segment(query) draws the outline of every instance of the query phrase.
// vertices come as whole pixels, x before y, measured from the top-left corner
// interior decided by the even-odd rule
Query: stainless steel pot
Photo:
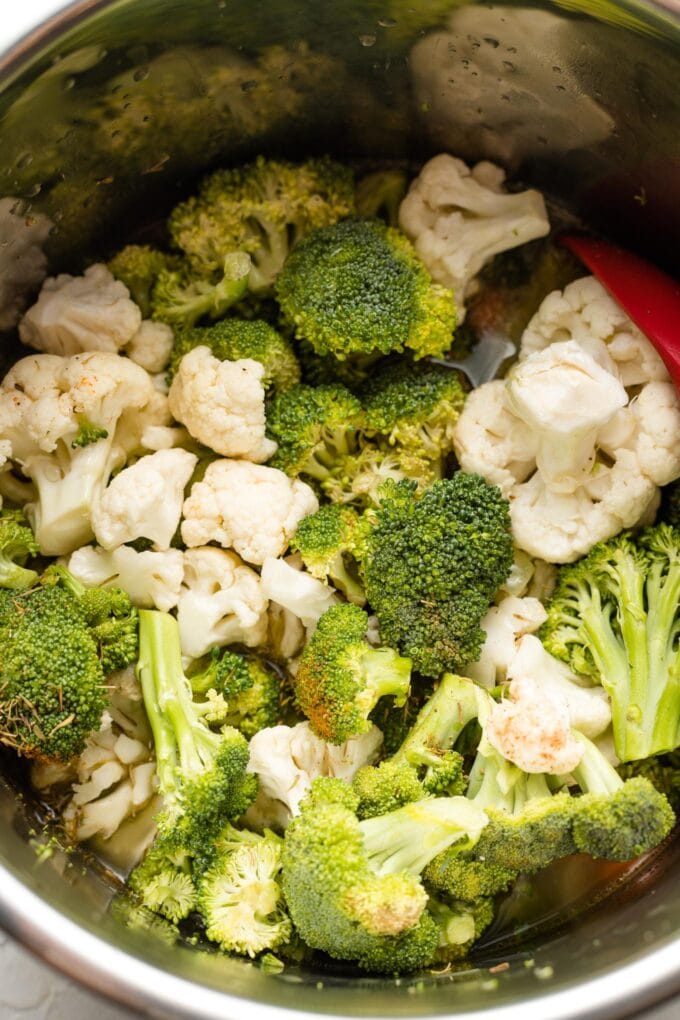
[[[16,40],[0,57],[0,197],[13,196],[28,222],[39,213],[54,224],[48,245],[53,267],[77,267],[88,254],[110,251],[119,237],[153,232],[152,223],[203,167],[246,159],[260,151],[290,155],[326,151],[357,160],[417,161],[439,150],[502,161],[514,175],[545,190],[564,210],[672,266],[680,240],[680,9],[676,1],[570,0],[527,7],[410,0],[248,0],[34,0],[23,9],[0,15],[1,44]],[[102,993],[155,1015],[264,1020],[312,1014],[381,1017],[446,1015],[481,1020],[534,1020],[623,1016],[680,991],[680,885],[673,873],[680,851],[674,841],[598,906],[515,944],[490,942],[469,971],[398,981],[292,968],[274,976],[248,964],[123,928],[107,911],[116,883],[95,861],[37,847],[40,820],[28,794],[16,799],[21,782],[8,761],[0,788],[0,922],[46,960]]]

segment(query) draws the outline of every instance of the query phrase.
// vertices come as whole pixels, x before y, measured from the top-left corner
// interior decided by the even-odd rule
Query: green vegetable
[[[292,251],[277,281],[276,293],[284,319],[298,339],[308,341],[319,355],[333,354],[338,359],[381,355],[409,350],[417,359],[428,355],[441,355],[450,347],[456,320],[456,311],[452,292],[433,283],[408,240],[397,231],[376,220],[368,221],[352,219],[313,232]]]
[[[392,695],[398,703],[405,700],[409,692],[411,663],[388,647],[373,648],[366,640],[368,616],[361,608],[351,604],[341,604],[330,608],[324,613],[300,658],[293,682],[296,698],[316,734],[331,743],[341,744],[351,737],[368,731],[371,725],[368,716],[381,697]]]
[[[365,596],[353,555],[360,540],[360,520],[356,512],[350,506],[326,505],[301,521],[291,541],[291,549],[300,553],[305,567],[310,574],[320,580],[326,581],[344,593],[349,600],[359,605],[365,604]]]
[[[398,219],[399,207],[407,191],[408,181],[406,173],[398,170],[382,170],[368,174],[359,181],[356,187],[356,209],[359,216],[365,218],[382,217],[390,227],[398,227]]]
[[[25,567],[26,560],[38,554],[37,542],[21,510],[5,509],[0,510],[0,588],[23,589],[30,587],[38,578],[37,572]]]
[[[541,636],[548,651],[603,686],[612,701],[612,721],[616,753],[621,761],[638,760],[675,749],[680,742],[680,649],[677,642],[680,629],[680,532],[663,523],[636,536],[626,533],[596,546],[582,561],[561,568]]]
[[[235,251],[225,256],[218,272],[211,277],[199,277],[193,274],[186,265],[164,269],[159,273],[152,293],[152,317],[178,328],[192,328],[198,320],[206,317],[217,319],[221,317],[246,294],[251,263],[248,255],[241,251]]]
[[[458,472],[450,479],[437,481],[418,498],[414,482],[385,483],[378,508],[372,513],[376,524],[366,538],[363,565],[367,599],[378,618],[382,640],[412,658],[415,671],[433,677],[477,659],[485,636],[479,624],[494,594],[506,578],[512,563],[509,508],[499,489],[477,476]]]
[[[167,254],[149,246],[132,244],[124,247],[109,260],[108,267],[113,276],[120,281],[128,288],[131,298],[140,309],[144,318],[148,318],[153,311],[152,295],[156,282],[163,271],[172,271],[181,269],[181,260],[176,256]]]
[[[243,656],[229,650],[214,649],[206,668],[190,675],[189,680],[194,694],[206,696],[211,706],[209,720],[235,727],[248,739],[261,729],[277,725],[280,713],[280,679],[271,669],[267,668],[254,656]]]

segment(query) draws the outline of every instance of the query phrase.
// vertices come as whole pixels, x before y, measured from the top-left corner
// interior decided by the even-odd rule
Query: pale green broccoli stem
[[[624,782],[615,769],[591,741],[578,732],[573,731],[575,737],[585,750],[578,766],[571,772],[582,792],[609,796],[615,793],[623,787]]]
[[[414,725],[400,748],[390,760],[397,762],[401,761],[415,766],[424,765],[436,766],[441,761],[441,752],[451,749],[467,724],[478,717],[480,709],[480,697],[487,697],[476,689],[471,681],[447,673],[442,679],[438,687],[420,711]]]
[[[653,679],[649,686],[650,702],[647,707],[647,712],[654,715],[655,722],[651,742],[647,747],[675,749],[680,742],[680,694],[677,681],[680,676],[680,617],[678,613],[680,602],[680,565],[676,550],[672,548],[669,552],[670,563],[666,574],[663,564],[657,560],[653,561],[648,573],[646,587],[648,610],[648,632],[650,636],[648,647],[649,662]]]
[[[6,554],[0,552],[0,588],[5,588],[17,590],[25,589],[31,586],[37,579],[38,575],[36,571],[20,566],[12,561]]]
[[[472,849],[488,821],[485,813],[463,797],[430,798],[410,803],[395,811],[360,822],[363,844],[371,867],[379,876],[404,872],[418,876],[436,855],[454,844],[459,851]]]
[[[250,288],[253,292],[270,290],[274,281],[283,266],[291,246],[287,227],[278,228],[271,222],[258,215],[257,221],[264,232],[266,243],[252,253],[253,264],[250,270],[248,280]]]
[[[368,715],[382,697],[392,695],[395,699],[395,706],[402,706],[405,702],[410,689],[411,661],[402,657],[391,648],[367,648],[360,653],[358,668],[364,684],[362,691],[357,697],[357,706],[363,715]]]

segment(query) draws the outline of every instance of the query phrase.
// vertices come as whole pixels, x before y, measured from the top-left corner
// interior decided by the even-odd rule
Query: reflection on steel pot
[[[671,267],[680,242],[680,16],[675,0],[564,0],[560,3],[474,5],[450,0],[339,0],[333,5],[302,0],[76,0],[47,0],[38,7],[47,20],[37,25],[35,3],[15,16],[25,34],[0,56],[0,329],[15,323],[23,302],[48,270],[77,270],[93,255],[107,256],[122,238],[153,237],[153,225],[207,167],[242,161],[262,152],[292,157],[327,152],[349,160],[414,165],[439,151],[497,160],[527,185],[542,189],[568,220],[584,220],[627,246]],[[48,960],[99,991],[157,1015],[269,1018],[317,1013],[341,1016],[442,1016],[527,1020],[614,1017],[680,990],[680,884],[672,873],[680,853],[676,840],[632,871],[571,861],[549,879],[565,891],[551,900],[555,916],[531,923],[541,911],[528,903],[508,905],[525,921],[523,938],[491,931],[467,971],[393,980],[358,976],[344,967],[290,966],[276,974],[187,945],[171,945],[154,930],[131,930],[109,909],[118,878],[93,860],[35,846],[44,821],[29,795],[17,800],[22,775],[8,758],[0,786],[0,922]],[[610,894],[595,909],[586,908],[606,887]]]

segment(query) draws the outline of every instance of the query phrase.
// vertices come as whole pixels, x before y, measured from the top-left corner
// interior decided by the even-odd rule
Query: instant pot
[[[245,161],[259,152],[293,158],[327,152],[360,166],[416,165],[439,151],[502,163],[514,180],[544,190],[563,222],[584,222],[676,272],[680,241],[680,6],[676,0],[563,0],[553,3],[457,3],[447,0],[220,0],[25,0],[23,10],[0,12],[0,97],[0,209],[40,234],[52,270],[78,270],[95,255],[105,256],[123,239],[155,239],[164,214],[204,169]],[[486,939],[471,963],[455,972],[384,979],[333,969],[287,966],[279,973],[123,925],[111,908],[120,877],[84,852],[65,852],[49,835],[49,819],[33,800],[14,761],[0,761],[0,922],[10,933],[51,963],[102,994],[156,1016],[264,1020],[320,1014],[347,1017],[455,1017],[468,1020],[561,1020],[625,1016],[680,991],[680,881],[675,874],[680,846],[673,838],[641,866],[608,876],[606,897],[581,886],[565,911],[512,937]],[[0,221],[0,294],[3,248],[16,242]]]

